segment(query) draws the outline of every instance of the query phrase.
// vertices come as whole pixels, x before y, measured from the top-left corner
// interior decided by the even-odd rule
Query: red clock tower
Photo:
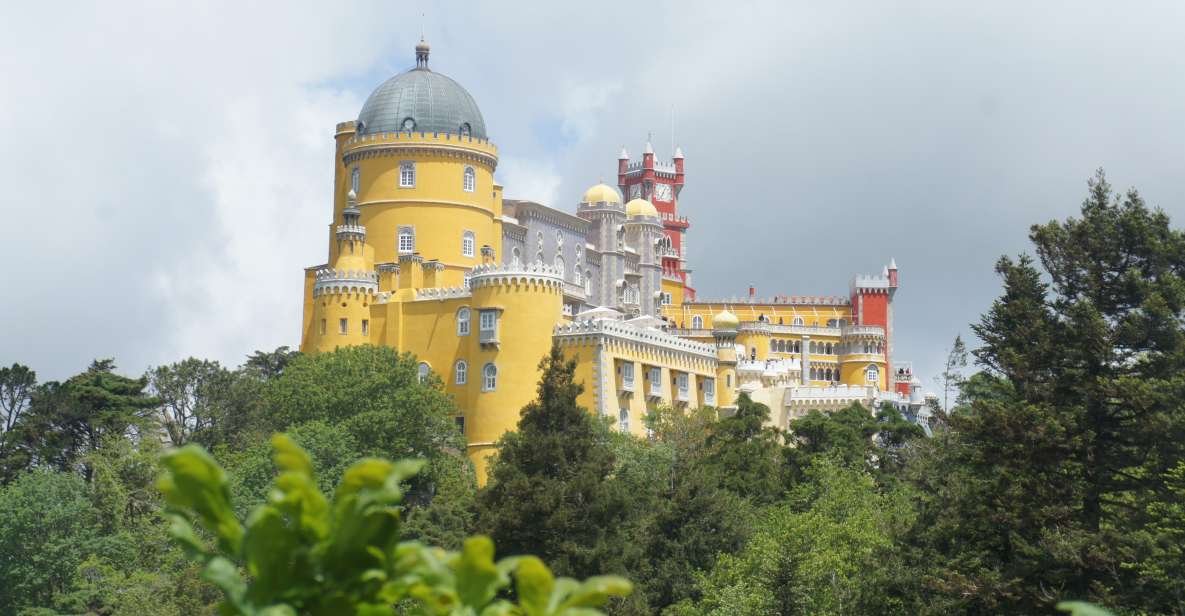
[[[695,293],[690,284],[690,269],[686,267],[686,251],[685,234],[689,226],[688,218],[678,215],[677,202],[684,184],[684,158],[680,148],[676,148],[671,162],[656,162],[652,144],[647,141],[641,162],[631,162],[628,154],[623,146],[618,162],[618,185],[627,201],[640,198],[651,202],[657,210],[662,221],[666,237],[665,245],[661,251],[664,277],[677,277],[683,284],[685,291],[685,300],[694,300]]]

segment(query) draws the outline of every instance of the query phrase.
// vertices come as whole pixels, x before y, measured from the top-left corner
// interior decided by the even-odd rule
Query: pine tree
[[[619,485],[610,479],[616,463],[609,442],[607,428],[576,401],[583,388],[574,381],[576,362],[567,360],[556,345],[540,364],[542,376],[537,389],[538,397],[522,409],[517,431],[506,434],[499,443],[497,457],[492,466],[488,486],[478,495],[479,529],[493,538],[502,555],[534,553],[553,565],[562,575],[585,576],[601,571],[622,572],[626,554],[624,523],[629,502]]]
[[[1075,598],[1159,613],[1180,611],[1185,604],[1155,577],[1138,575],[1139,565],[1160,541],[1147,514],[1172,495],[1170,471],[1185,455],[1185,277],[1185,235],[1171,228],[1164,212],[1149,210],[1134,190],[1116,198],[1100,170],[1091,183],[1080,217],[1033,227],[1031,234],[1044,274],[1027,258],[1000,260],[996,267],[1004,282],[1004,293],[973,329],[984,343],[974,354],[987,373],[964,409],[951,417],[949,447],[919,457],[918,474],[926,505],[920,542],[936,551],[921,557],[934,565],[929,582],[963,609],[1032,613],[1047,610],[1060,598]]]

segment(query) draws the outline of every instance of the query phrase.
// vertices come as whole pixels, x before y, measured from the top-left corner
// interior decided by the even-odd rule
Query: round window
[[[414,129],[416,124],[414,119],[410,117],[406,117],[402,122],[402,128],[409,131]]]

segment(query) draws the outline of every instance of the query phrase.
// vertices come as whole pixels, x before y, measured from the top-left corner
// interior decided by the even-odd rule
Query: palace
[[[342,345],[383,344],[416,355],[422,379],[434,373],[460,409],[457,419],[480,479],[497,438],[517,425],[520,409],[535,397],[539,361],[555,342],[577,363],[577,376],[586,387],[580,404],[613,420],[618,429],[644,436],[646,411],[657,405],[732,409],[741,391],[772,408],[771,421],[781,427],[811,409],[836,409],[858,401],[870,408],[888,401],[914,419],[926,411],[921,385],[908,364],[893,362],[893,298],[898,288],[898,268],[892,262],[877,275],[854,277],[844,296],[781,295],[759,300],[751,287],[747,296],[725,300],[699,299],[691,285],[686,236],[691,222],[677,211],[685,180],[683,153],[677,148],[670,161],[659,161],[648,142],[639,161],[621,151],[616,187],[600,183],[586,190],[572,213],[530,201],[507,199],[493,177],[499,158],[475,99],[457,82],[429,68],[429,44],[417,44],[415,67],[382,83],[365,102],[356,120],[339,123],[335,135],[333,208],[326,263],[305,269],[302,352],[330,351]]]

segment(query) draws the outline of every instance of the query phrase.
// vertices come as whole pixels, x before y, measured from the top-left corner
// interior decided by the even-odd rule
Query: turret
[[[737,356],[736,345],[736,338],[739,325],[739,318],[730,311],[726,309],[712,317],[713,336],[715,340],[718,366],[716,384],[718,407],[722,409],[735,409],[735,403]]]
[[[618,161],[618,184],[622,191],[625,192],[625,178],[630,158],[626,149],[623,144]]]

